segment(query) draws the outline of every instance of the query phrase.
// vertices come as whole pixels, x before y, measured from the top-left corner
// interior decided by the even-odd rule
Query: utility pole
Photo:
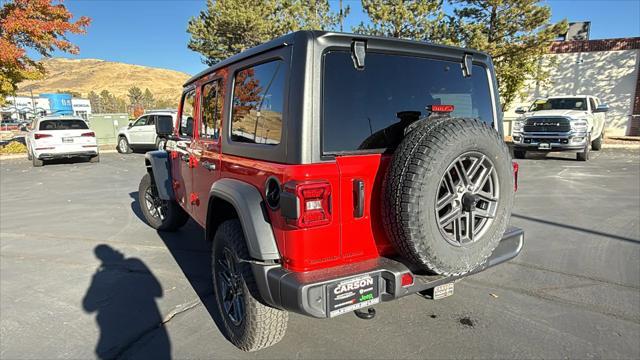
[[[34,117],[36,116],[35,101],[33,96],[33,92],[31,88],[30,92],[31,98],[32,109],[32,113]]]

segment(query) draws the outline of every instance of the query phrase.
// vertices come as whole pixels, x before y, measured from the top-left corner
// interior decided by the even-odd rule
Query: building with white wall
[[[521,106],[528,106],[538,97],[586,94],[596,96],[604,103],[608,104],[610,109],[606,116],[606,135],[640,135],[640,37],[632,38],[570,41],[558,41],[553,44],[548,55],[544,56],[540,62],[541,68],[550,72],[549,83],[541,84],[532,81],[528,82],[522,98],[515,102],[505,114],[505,120],[516,118],[515,109]],[[508,122],[504,130],[509,131]]]
[[[30,120],[39,116],[62,114],[79,116],[85,119],[92,113],[90,101],[88,99],[74,98],[67,94],[41,94],[37,97],[19,96],[10,96],[6,98],[6,104],[0,108],[0,115],[2,120]]]

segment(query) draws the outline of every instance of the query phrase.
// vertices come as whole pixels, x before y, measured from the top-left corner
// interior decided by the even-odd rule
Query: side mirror
[[[609,106],[606,104],[599,104],[595,110],[593,110],[593,113],[607,112],[609,110]]]
[[[126,127],[131,128],[133,125],[133,121],[129,121],[128,124],[128,126]]]
[[[160,136],[169,136],[173,134],[173,121],[171,117],[165,116],[158,116],[156,119],[155,126],[156,134]]]
[[[515,111],[515,113],[520,114],[525,114],[526,112],[526,108],[522,107],[518,107]]]

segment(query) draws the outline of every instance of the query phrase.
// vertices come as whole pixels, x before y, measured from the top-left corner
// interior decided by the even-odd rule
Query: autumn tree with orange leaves
[[[43,66],[27,56],[26,50],[31,49],[48,58],[55,49],[72,54],[77,54],[80,50],[66,38],[66,34],[86,34],[86,28],[90,23],[90,18],[82,16],[74,22],[72,20],[73,16],[62,3],[62,1],[46,0],[11,0],[5,1],[0,10],[0,105],[4,102],[7,95],[16,94],[17,84],[24,80],[41,78],[45,75]]]

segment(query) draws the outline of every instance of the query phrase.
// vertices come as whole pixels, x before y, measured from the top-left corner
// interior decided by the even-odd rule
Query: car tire
[[[42,167],[44,165],[44,161],[40,159],[39,159],[34,155],[32,155],[32,161],[33,167]]]
[[[259,294],[250,264],[245,261],[241,262],[237,259],[250,259],[242,227],[238,219],[224,221],[218,228],[214,237],[212,251],[212,275],[216,302],[224,323],[224,329],[228,338],[235,346],[244,351],[255,351],[277,344],[284,336],[286,331],[288,319],[288,312],[267,306],[258,300]]]
[[[143,176],[139,185],[138,194],[138,198],[142,212],[148,224],[153,228],[160,231],[172,232],[177,230],[185,224],[189,218],[188,214],[182,209],[176,201],[172,200],[163,200],[159,198],[155,182],[150,174],[148,173]]]
[[[526,157],[526,150],[518,150],[514,149],[513,152],[514,158],[519,159],[525,159]]]
[[[602,146],[603,139],[603,135],[602,133],[599,137],[592,141],[591,145],[591,149],[594,151],[598,151],[601,150]]]
[[[166,140],[165,138],[158,138],[156,141],[156,150],[165,150]]]
[[[389,239],[400,254],[419,268],[432,273],[455,276],[468,273],[484,263],[498,245],[505,231],[510,218],[514,195],[514,181],[511,158],[508,148],[497,131],[484,122],[472,119],[451,118],[444,121],[425,121],[406,136],[395,152],[384,185],[383,222]]]
[[[28,150],[27,153],[27,157],[29,161],[31,161],[33,157],[33,156],[30,150]]]
[[[132,149],[125,136],[120,136],[118,140],[117,149],[118,152],[123,154],[127,154],[132,153]]]
[[[98,155],[90,157],[89,161],[92,163],[99,163],[100,161],[100,155]]]
[[[583,150],[583,151],[576,153],[576,159],[579,161],[588,161],[590,157],[590,138],[586,143],[585,147]]]

